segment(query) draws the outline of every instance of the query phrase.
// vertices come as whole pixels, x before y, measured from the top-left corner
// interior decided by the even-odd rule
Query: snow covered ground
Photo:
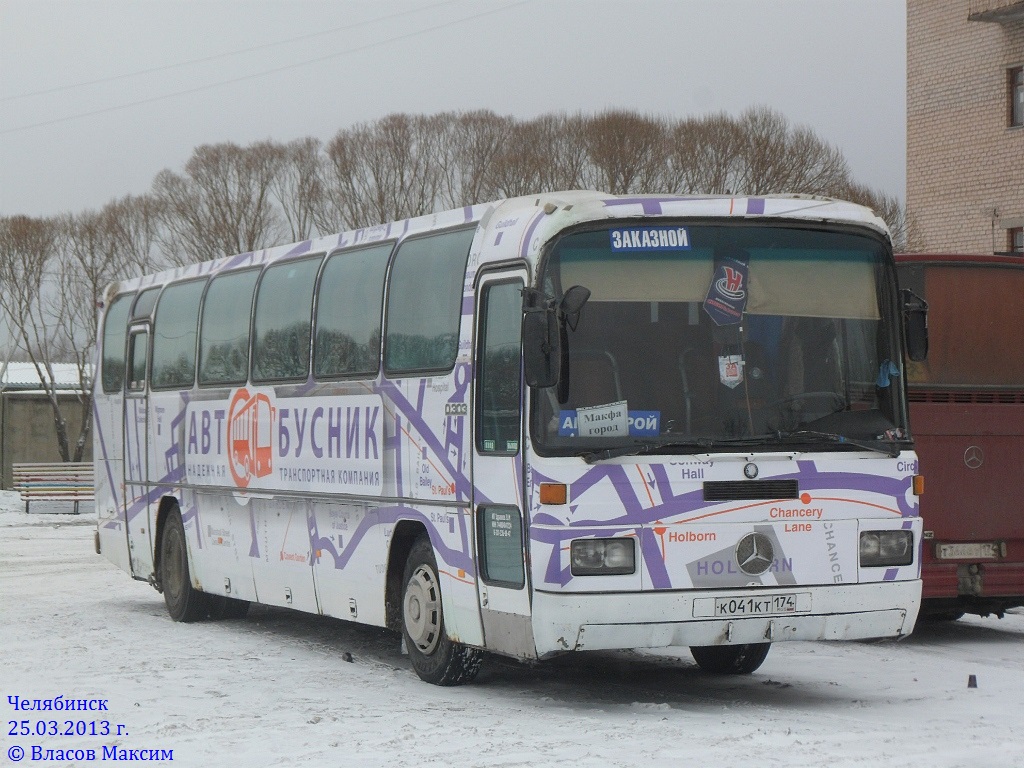
[[[5,710],[1,760],[13,766],[20,747],[31,765],[32,750],[94,750],[99,764],[104,746],[127,750],[173,750],[173,763],[184,766],[445,766],[566,766],[758,766],[928,766],[1024,766],[1024,610],[1002,619],[969,617],[953,624],[923,626],[903,642],[777,644],[758,673],[742,678],[717,678],[699,672],[685,648],[673,653],[596,653],[564,658],[535,667],[489,659],[474,685],[443,689],[421,683],[399,651],[397,637],[380,630],[285,610],[255,607],[244,620],[185,625],[169,620],[161,596],[94,553],[92,515],[56,514],[40,505],[27,516],[14,493],[0,491],[0,706]],[[106,712],[16,712],[8,697],[24,699],[103,699]],[[39,720],[59,723],[109,720],[113,736],[34,736]],[[10,735],[28,721],[30,736]],[[972,673],[978,688],[967,688]]]

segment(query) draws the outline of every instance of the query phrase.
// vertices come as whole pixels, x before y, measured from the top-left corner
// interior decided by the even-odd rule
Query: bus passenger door
[[[148,325],[139,325],[129,329],[126,392],[124,400],[124,461],[125,483],[124,502],[131,572],[135,578],[146,580],[154,573],[154,560],[148,498],[148,397],[147,380],[149,339],[150,335]]]
[[[475,385],[473,405],[473,499],[478,590],[486,648],[525,658],[535,657],[526,557],[529,528],[523,510],[521,327],[522,323],[522,291],[526,278],[525,270],[517,270],[485,275],[478,288]]]
[[[129,292],[116,298],[107,306],[103,321],[102,356],[93,405],[94,409],[93,441],[95,476],[95,504],[97,515],[97,529],[101,554],[119,568],[130,573],[131,567],[129,558],[126,521],[124,515],[124,393],[127,380],[125,365],[128,321],[128,314],[135,295]]]

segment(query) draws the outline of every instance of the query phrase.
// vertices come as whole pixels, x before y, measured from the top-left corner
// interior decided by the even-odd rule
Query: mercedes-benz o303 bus
[[[805,197],[617,197],[591,192],[566,192],[484,204],[199,264],[112,285],[105,298],[94,406],[99,550],[118,566],[162,591],[172,618],[183,621],[244,613],[250,601],[292,608],[399,630],[417,674],[429,683],[454,684],[473,678],[484,650],[528,660],[585,650],[689,646],[700,667],[720,672],[751,673],[776,641],[901,637],[914,628],[921,593],[917,466],[908,429],[903,368],[905,339],[921,346],[921,307],[899,296],[887,228],[869,210],[843,202]]]
[[[1024,260],[1018,256],[901,254],[896,256],[900,282],[928,301],[931,348],[927,361],[909,365],[908,385],[917,447],[930,480],[929,494],[921,499],[924,527],[922,616],[938,619],[956,619],[965,613],[1002,616],[1009,608],[1024,606],[1024,347],[1018,339],[1024,323]]]

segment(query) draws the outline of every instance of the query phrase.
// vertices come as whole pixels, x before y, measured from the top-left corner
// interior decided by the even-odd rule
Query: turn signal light
[[[924,475],[913,475],[913,491],[915,495],[919,496],[923,495],[924,491]]]
[[[539,487],[540,499],[540,503],[547,505],[563,505],[567,503],[567,486],[562,483],[541,483]]]

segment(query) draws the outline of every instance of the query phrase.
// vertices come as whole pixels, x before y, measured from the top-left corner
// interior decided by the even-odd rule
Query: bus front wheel
[[[185,533],[179,509],[175,506],[167,516],[161,538],[160,547],[160,582],[168,612],[173,620],[181,622],[192,622],[206,619],[208,608],[208,595],[193,588],[191,582]]]
[[[702,670],[716,674],[750,674],[760,667],[766,658],[770,649],[770,643],[755,643],[748,644],[713,646],[692,646],[690,650],[693,657]]]
[[[432,546],[428,537],[422,534],[412,546],[404,571],[402,605],[402,629],[405,643],[413,667],[419,677],[426,682],[444,686],[457,685],[471,681],[478,672],[481,661],[481,652],[449,639],[445,629],[438,572]]]

